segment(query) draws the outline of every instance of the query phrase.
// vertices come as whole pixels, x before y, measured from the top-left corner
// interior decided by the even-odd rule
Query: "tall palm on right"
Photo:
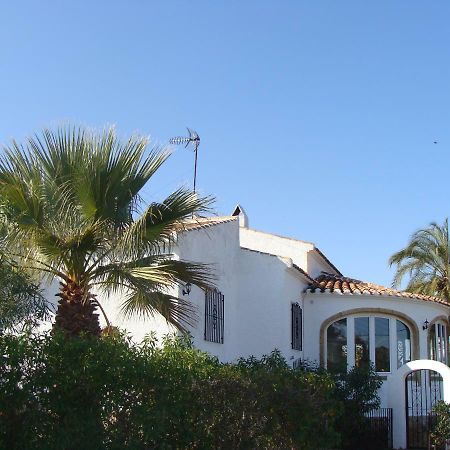
[[[450,263],[449,259],[450,253],[449,230],[447,217],[442,225],[432,222],[428,228],[418,230],[412,236],[407,246],[390,257],[389,262],[390,266],[396,265],[396,271],[393,282],[393,287],[399,287],[405,276],[410,276],[406,288],[407,291],[420,294],[436,296],[450,302]]]

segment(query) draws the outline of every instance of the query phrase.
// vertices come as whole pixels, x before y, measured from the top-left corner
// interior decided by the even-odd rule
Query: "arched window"
[[[335,322],[328,327],[327,332],[327,366],[330,370],[337,371],[341,371],[345,369],[347,364],[347,319],[342,319]]]
[[[399,367],[411,360],[411,332],[407,325],[394,317],[389,317],[362,315],[356,315],[341,319],[330,324],[326,330],[326,360],[327,368],[334,371],[341,371],[353,366],[363,367],[373,362],[376,372],[385,373],[391,372],[392,367]]]
[[[447,348],[447,328],[445,324],[441,322],[437,322],[429,327],[428,341],[429,351],[429,355],[430,359],[442,362],[446,365],[448,361]]]
[[[397,369],[403,365],[411,360],[411,334],[409,329],[402,321],[396,320],[397,345]]]

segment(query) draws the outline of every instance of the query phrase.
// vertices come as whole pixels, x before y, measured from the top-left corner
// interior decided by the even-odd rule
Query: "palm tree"
[[[51,306],[42,294],[39,286],[32,282],[26,272],[20,269],[14,262],[9,260],[3,255],[0,258],[0,334],[5,330],[16,331],[22,331],[28,328],[36,326],[41,321],[50,318]]]
[[[432,222],[428,228],[419,230],[414,233],[406,247],[390,257],[389,262],[391,266],[395,264],[397,267],[393,282],[393,287],[398,287],[405,276],[409,274],[409,279],[406,291],[422,294],[436,296],[450,302],[450,263],[449,259],[450,251],[449,230],[447,217],[442,226]]]
[[[146,138],[134,136],[121,143],[112,129],[97,134],[83,129],[62,128],[56,131],[46,130],[28,140],[24,147],[13,141],[0,160],[0,194],[5,204],[8,243],[18,262],[31,271],[60,281],[59,299],[54,326],[69,335],[89,334],[98,335],[100,331],[97,308],[104,314],[108,325],[110,324],[95,293],[123,293],[122,312],[126,315],[152,315],[158,312],[179,329],[195,324],[195,312],[191,304],[173,295],[173,289],[181,282],[208,288],[212,283],[212,275],[207,266],[173,259],[170,250],[176,232],[186,219],[210,209],[212,198],[201,198],[188,189],[178,189],[162,201],[144,205],[140,192],[170,154],[167,150],[155,148],[147,153],[148,142]]]

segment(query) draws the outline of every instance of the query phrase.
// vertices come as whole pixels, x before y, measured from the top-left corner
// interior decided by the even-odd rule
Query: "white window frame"
[[[355,366],[355,318],[362,317],[369,318],[369,357],[371,362],[375,365],[375,318],[382,318],[389,319],[389,353],[390,371],[382,372],[377,372],[380,376],[388,375],[397,369],[397,321],[401,322],[409,329],[410,335],[410,350],[412,353],[413,343],[413,338],[410,326],[401,318],[392,315],[380,314],[375,314],[361,312],[357,314],[351,314],[336,320],[347,319],[347,366],[348,370]],[[324,366],[327,367],[328,346],[327,337],[327,330],[335,321],[328,324],[324,331]]]

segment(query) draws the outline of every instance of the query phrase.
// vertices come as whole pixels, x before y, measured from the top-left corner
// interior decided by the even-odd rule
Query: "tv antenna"
[[[184,137],[176,137],[169,139],[169,143],[175,145],[180,145],[185,144],[186,149],[191,143],[194,148],[195,157],[194,168],[193,191],[196,192],[197,163],[198,149],[200,142],[200,138],[198,134],[194,131],[187,127],[187,130],[190,136]]]

